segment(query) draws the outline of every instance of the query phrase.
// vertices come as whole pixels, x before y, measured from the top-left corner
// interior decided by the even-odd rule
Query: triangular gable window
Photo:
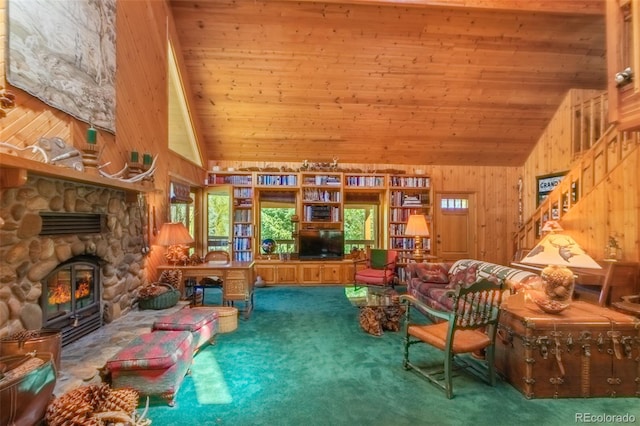
[[[169,79],[168,95],[169,103],[169,121],[168,125],[169,133],[169,149],[198,165],[202,167],[202,162],[201,155],[192,122],[191,114],[189,108],[186,98],[182,81],[175,57],[175,54],[171,43],[169,43],[168,61]]]

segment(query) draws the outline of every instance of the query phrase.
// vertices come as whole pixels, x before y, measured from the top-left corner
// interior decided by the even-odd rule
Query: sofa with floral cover
[[[448,311],[452,309],[453,303],[452,295],[459,286],[467,286],[483,278],[496,282],[503,281],[506,288],[513,292],[523,288],[532,289],[540,288],[542,281],[541,277],[534,273],[521,270],[514,268],[473,259],[463,259],[450,263],[446,262],[434,263],[412,263],[407,266],[408,277],[407,282],[407,293],[435,309],[443,311]]]

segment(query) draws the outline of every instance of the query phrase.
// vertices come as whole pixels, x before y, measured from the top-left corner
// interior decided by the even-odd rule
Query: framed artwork
[[[8,0],[8,19],[7,80],[14,86],[27,92],[53,107],[102,129],[115,133],[116,27],[116,0],[87,1],[69,0]]]
[[[557,173],[545,175],[536,177],[536,197],[537,199],[536,206],[540,205],[562,180],[567,173],[567,171]]]

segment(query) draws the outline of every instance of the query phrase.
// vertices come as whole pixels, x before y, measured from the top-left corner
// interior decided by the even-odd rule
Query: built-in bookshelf
[[[420,175],[402,175],[379,173],[357,173],[313,171],[289,173],[269,172],[222,172],[209,174],[209,184],[214,185],[230,185],[233,189],[233,248],[233,259],[238,260],[253,260],[260,252],[255,243],[258,215],[256,211],[257,199],[260,192],[267,191],[292,191],[297,194],[297,209],[296,214],[299,218],[299,229],[325,228],[344,229],[344,211],[346,199],[372,199],[373,195],[388,210],[383,214],[387,231],[387,240],[384,247],[398,249],[400,265],[410,262],[414,246],[414,239],[404,235],[406,224],[410,215],[416,213],[426,214],[430,227],[432,227],[432,198],[430,177]],[[431,240],[425,237],[423,245],[427,254],[431,252]]]
[[[406,224],[411,214],[424,214],[431,229],[432,228],[431,211],[432,211],[430,178],[426,176],[399,175],[390,175],[389,180],[389,221],[388,226],[389,248],[398,250],[399,264],[403,265],[408,263],[412,257],[412,252],[415,248],[415,237],[405,235]],[[423,239],[423,248],[427,254],[431,252],[431,241],[428,237]]]
[[[302,218],[302,227],[323,226],[342,227],[343,196],[342,187],[342,173],[321,173],[301,173]]]

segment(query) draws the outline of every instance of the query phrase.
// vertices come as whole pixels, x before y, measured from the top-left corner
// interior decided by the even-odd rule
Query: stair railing
[[[540,204],[529,220],[527,220],[517,233],[514,242],[514,253],[524,248],[531,248],[541,239],[541,227],[548,220],[561,220],[580,200],[584,198],[599,184],[604,181],[623,160],[640,145],[640,132],[620,132],[615,125],[610,125],[597,141],[577,158],[570,170],[556,187]]]

